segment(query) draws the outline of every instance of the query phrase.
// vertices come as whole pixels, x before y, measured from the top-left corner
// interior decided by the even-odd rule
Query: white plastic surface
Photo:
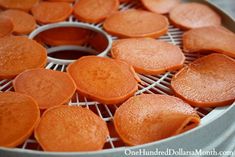
[[[235,106],[217,108],[213,109],[209,108],[194,108],[202,118],[200,126],[190,131],[180,135],[163,140],[135,147],[127,147],[134,150],[141,148],[152,150],[157,148],[161,149],[182,147],[189,150],[196,148],[201,148],[210,149],[219,147],[221,143],[226,142],[229,138],[223,138],[225,131],[224,127],[228,127],[226,134],[229,135],[234,134],[234,125],[228,125],[235,123],[230,119],[235,117]],[[101,151],[93,152],[61,153],[54,153],[42,152],[40,147],[37,144],[36,140],[32,139],[28,139],[21,147],[16,149],[0,148],[0,156],[40,156],[50,157],[53,156],[103,156],[122,156],[126,147],[124,144],[120,145],[120,138],[111,135],[107,140],[106,144],[108,148]],[[173,94],[170,86],[171,79],[175,72],[167,72],[164,74],[155,76],[147,75],[139,75],[144,84],[139,84],[139,89],[136,94],[147,93],[155,93],[171,95]],[[109,106],[92,101],[87,101],[87,98],[80,99],[79,95],[76,93],[73,99],[70,101],[69,105],[80,105],[89,108],[101,117],[105,121],[109,124],[112,123],[114,113],[117,106]],[[88,27],[105,34],[110,43],[106,50],[100,55],[106,57],[112,41],[117,39],[117,37],[111,37],[102,30],[102,24],[90,25],[82,23],[78,23],[72,16],[69,21],[60,23],[43,26],[31,33],[29,37],[32,38],[42,31],[52,28],[62,26],[70,26],[81,27],[81,25],[87,28]],[[167,34],[159,38],[158,40],[166,41],[175,45],[182,46],[182,31],[172,26],[169,26],[169,30]],[[61,71],[65,71],[66,67],[71,61],[65,60],[60,60],[49,57],[46,68]],[[7,91],[12,90],[11,84],[12,80],[0,80],[0,91]],[[198,54],[185,54],[186,58],[185,64],[187,64],[202,56],[199,52]],[[73,49],[82,48],[80,47],[68,46],[52,47],[48,49],[48,53],[58,50]],[[130,3],[128,4],[123,4],[120,9],[136,8],[136,3]],[[31,145],[35,145],[32,151],[31,149]],[[230,144],[229,147],[235,147]],[[34,149],[38,150],[40,151],[35,151]]]

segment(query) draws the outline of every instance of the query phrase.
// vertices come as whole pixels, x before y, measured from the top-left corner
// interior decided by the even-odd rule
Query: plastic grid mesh
[[[104,147],[104,149],[114,149],[118,147],[122,147],[126,145],[120,140],[120,139],[115,131],[112,120],[115,112],[118,106],[116,105],[110,105],[100,104],[99,102],[91,101],[87,100],[85,97],[81,96],[76,92],[70,101],[68,105],[73,105],[80,106],[88,108],[101,117],[107,124],[110,132],[110,136],[108,137]],[[174,95],[170,87],[170,82],[176,71],[174,72],[166,72],[165,74],[153,76],[151,75],[144,75],[138,74],[143,83],[138,85],[138,90],[136,93],[136,95],[144,93],[153,93],[157,94]],[[168,42],[178,46],[182,48],[182,37],[183,31],[171,25],[169,27],[168,33],[156,40],[160,40]],[[25,149],[36,150],[42,150],[37,142],[32,135],[29,139],[28,139],[21,145],[17,148]],[[14,90],[12,86],[12,80],[0,80],[0,91],[12,91]],[[66,71],[66,65],[49,62],[46,67],[46,69],[50,69],[60,71]],[[120,5],[120,10],[125,10],[131,8],[140,8],[141,6],[136,1],[131,3],[124,3]],[[213,110],[212,108],[201,108],[195,107],[195,109],[201,118],[205,117],[209,112]],[[185,54],[186,58],[185,64],[187,64],[202,56],[201,54],[197,53],[195,54]],[[77,22],[77,20],[72,16],[67,20],[70,22]],[[102,29],[102,23],[97,24],[91,24]],[[115,40],[118,38],[113,36],[112,39]]]

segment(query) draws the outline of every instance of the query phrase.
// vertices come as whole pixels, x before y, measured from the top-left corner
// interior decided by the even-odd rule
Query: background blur
[[[232,14],[232,16],[235,20],[235,0],[208,0],[211,2],[217,5],[222,9],[229,13],[231,16]]]

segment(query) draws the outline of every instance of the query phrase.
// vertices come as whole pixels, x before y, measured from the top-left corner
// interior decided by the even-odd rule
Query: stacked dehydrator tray
[[[235,104],[229,105],[231,106],[212,108],[195,108],[202,119],[199,126],[185,133],[162,140],[137,146],[130,146],[120,145],[119,138],[110,136],[107,140],[106,143],[109,147],[103,150],[91,152],[45,152],[41,150],[35,139],[27,139],[21,147],[15,148],[0,148],[0,156],[5,157],[76,157],[94,157],[116,157],[125,156],[124,152],[127,149],[135,151],[142,149],[155,151],[156,149],[164,151],[168,148],[177,150],[182,147],[185,150],[189,150],[201,149],[206,151],[215,149],[217,151],[230,151],[235,150]],[[157,93],[171,95],[172,91],[170,88],[170,83],[172,76],[176,73],[172,72],[167,72],[163,74],[155,76],[145,75],[138,75],[143,82],[143,84],[139,84],[139,89],[136,94],[147,93]],[[96,24],[81,23],[72,16],[68,19],[69,20],[64,22],[41,26],[38,26],[29,36],[29,38],[34,38],[38,33],[51,28],[67,26],[65,27],[81,27],[93,30],[102,34],[106,37],[109,43],[105,51],[98,56],[106,56],[111,46],[112,40],[118,39],[117,38],[106,33],[102,27],[102,23]],[[90,101],[80,101],[77,93],[75,94],[76,100],[70,101],[71,104],[95,109],[97,114],[108,123],[112,121],[114,114],[113,110],[109,106]],[[169,42],[175,45],[182,47],[182,35],[183,31],[171,25],[170,24],[168,33],[158,39]],[[233,19],[224,12],[209,2],[201,0],[195,0],[197,2],[203,3],[210,6],[221,15],[223,21],[223,25],[231,31],[235,32],[235,23]],[[46,68],[61,71],[65,71],[66,67],[72,61],[57,59],[52,57],[48,57],[48,62]],[[48,48],[48,54],[59,50],[72,50],[77,49],[91,51],[90,48],[73,46],[62,46],[58,47]],[[9,91],[13,89],[11,84],[12,80],[0,80],[0,91]],[[185,54],[186,58],[186,64],[187,64],[202,56],[202,54]],[[123,10],[136,7],[136,2],[125,3],[120,6],[120,10]],[[105,113],[101,112],[99,108],[105,109]],[[188,0],[185,2],[192,2],[193,0]]]

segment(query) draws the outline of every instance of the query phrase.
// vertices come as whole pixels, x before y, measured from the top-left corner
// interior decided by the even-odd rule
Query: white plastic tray
[[[34,139],[29,139],[19,148],[15,148],[13,149],[0,147],[0,156],[8,157],[16,157],[41,156],[50,157],[54,156],[58,157],[79,156],[98,156],[102,157],[107,156],[124,156],[125,149],[136,150],[140,149],[153,150],[165,150],[168,148],[177,149],[182,148],[185,150],[191,150],[203,148],[205,150],[209,150],[214,148],[224,150],[232,150],[235,146],[235,138],[233,134],[235,133],[235,107],[234,104],[228,107],[219,107],[214,109],[208,108],[194,108],[202,118],[200,126],[185,133],[173,137],[139,146],[129,147],[122,145],[115,145],[121,140],[117,137],[109,137],[107,140],[107,144],[110,148],[99,151],[91,152],[79,152],[67,153],[45,152],[38,150],[32,150],[27,147],[32,144],[38,144]],[[164,74],[156,76],[144,75],[139,75],[144,84],[144,85],[139,84],[139,89],[136,94],[147,93],[156,93],[172,95],[172,91],[170,88],[170,81],[175,72],[168,72]],[[93,109],[100,117],[108,123],[112,123],[113,116],[116,106],[112,107],[96,102],[88,102],[85,98],[83,101],[79,100],[78,94],[76,92],[75,97],[76,99],[71,101],[69,105],[78,105]],[[169,26],[169,30],[167,34],[159,38],[159,40],[163,40],[171,43],[175,45],[182,46],[182,31],[172,26]],[[203,0],[196,0],[199,2],[212,6],[222,17],[224,26],[235,32],[235,23],[233,19],[214,6]],[[67,65],[70,61],[54,59],[49,57],[46,68],[61,71],[65,71]],[[69,21],[45,26],[38,26],[39,30],[44,30],[56,26],[79,26],[83,25],[85,28],[90,25],[83,23],[79,23],[71,16]],[[0,80],[0,91],[7,91],[12,90],[11,84],[12,80]],[[94,30],[106,35],[110,43],[117,38],[108,35],[102,31],[102,24],[96,24],[91,26]],[[186,54],[186,64],[187,64],[202,56],[201,54]],[[59,47],[49,48],[48,53],[58,50],[80,48],[72,46],[61,46]],[[136,3],[130,3],[128,4],[124,4],[119,8],[123,10],[136,7]],[[110,48],[110,44],[105,51],[100,55],[105,57]],[[38,31],[37,29],[28,37],[33,38]],[[104,113],[100,112],[101,107],[106,112]],[[187,0],[192,1],[194,0]]]

